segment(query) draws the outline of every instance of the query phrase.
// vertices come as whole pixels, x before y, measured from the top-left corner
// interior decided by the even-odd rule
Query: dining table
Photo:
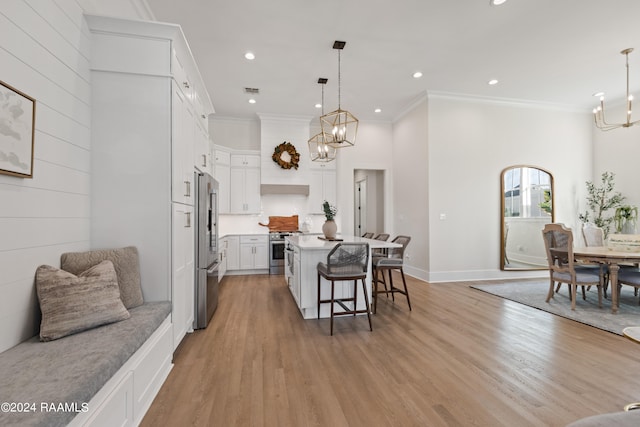
[[[581,262],[588,262],[604,264],[608,266],[609,272],[609,280],[611,285],[612,307],[612,313],[617,314],[619,302],[618,285],[618,273],[621,264],[636,264],[640,263],[640,252],[632,252],[616,250],[606,246],[590,246],[581,248],[574,248],[574,258]]]

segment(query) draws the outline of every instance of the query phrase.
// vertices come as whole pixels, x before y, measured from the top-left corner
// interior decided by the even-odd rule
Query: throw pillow
[[[48,265],[43,265],[38,268],[36,274],[36,288],[42,314],[40,333],[40,341],[50,341],[102,325],[126,319],[131,316],[121,300],[115,269],[112,262],[107,260],[91,268],[77,276],[73,274]]]
[[[120,296],[126,308],[129,309],[142,305],[144,301],[142,293],[139,265],[139,259],[138,252],[136,247],[131,246],[122,248],[109,250],[96,250],[84,252],[68,253],[61,254],[61,269],[76,275],[105,260],[109,260],[113,262],[117,276],[120,290]]]

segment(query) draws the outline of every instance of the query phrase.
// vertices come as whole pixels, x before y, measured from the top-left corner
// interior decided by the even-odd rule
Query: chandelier
[[[328,144],[333,141],[333,135],[325,132],[321,129],[320,133],[316,134],[308,140],[309,152],[312,161],[319,162],[330,162],[336,158],[336,148]],[[329,80],[325,78],[319,78],[318,83],[322,85],[322,100],[321,98],[322,115],[324,115],[324,86]]]
[[[622,123],[607,123],[605,119],[605,113],[604,96],[600,95],[600,105],[596,108],[594,108],[593,112],[595,124],[601,130],[606,131],[622,127],[626,128],[632,126],[640,121],[640,120],[631,121],[632,107],[633,96],[629,92],[629,68],[628,55],[635,49],[631,48],[628,48],[621,51],[621,54],[625,55],[626,61],[626,122]]]
[[[338,50],[338,109],[332,112],[322,115],[320,119],[322,131],[332,135],[333,139],[327,143],[334,148],[341,148],[355,145],[358,123],[358,119],[348,111],[341,109],[341,71],[340,54],[347,42],[342,41],[335,41],[332,48]]]

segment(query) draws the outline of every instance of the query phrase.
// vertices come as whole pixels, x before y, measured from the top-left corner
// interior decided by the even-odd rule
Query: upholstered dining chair
[[[571,309],[575,311],[577,290],[578,285],[582,286],[583,295],[583,299],[586,299],[584,287],[588,285],[592,285],[597,286],[599,307],[602,307],[602,292],[604,281],[602,269],[595,269],[581,266],[574,261],[573,246],[573,235],[571,229],[559,223],[546,224],[542,232],[547,256],[550,278],[550,288],[545,302],[549,302],[554,295],[555,282],[566,283],[570,286]]]
[[[585,243],[587,247],[594,246],[605,246],[605,242],[604,233],[603,229],[591,223],[585,223],[582,228],[582,232]]]
[[[592,223],[585,223],[582,227],[582,233],[586,247],[600,247],[605,246],[604,230]],[[592,264],[582,264],[591,268],[604,268],[604,281],[603,292],[604,298],[607,298],[607,292],[609,279],[608,274],[608,270],[606,265]],[[561,286],[559,283],[555,291],[557,292]],[[590,286],[586,288],[589,290]]]
[[[403,246],[399,248],[391,248],[386,256],[374,256],[372,261],[373,269],[373,285],[372,289],[373,299],[373,312],[376,313],[377,309],[377,297],[379,293],[383,293],[387,295],[391,294],[393,302],[395,302],[394,294],[399,293],[405,295],[410,312],[411,310],[411,304],[403,269],[403,264],[404,252],[412,237],[400,235],[393,239],[392,243],[397,243]],[[401,275],[403,283],[403,290],[394,286],[392,272],[399,271]],[[384,292],[378,289],[378,283],[383,283],[384,287]],[[388,272],[388,288],[385,276],[385,271]]]
[[[364,238],[369,238],[369,239],[373,238],[374,234],[375,233],[370,232],[366,232],[361,236]]]
[[[625,266],[618,271],[618,295],[620,295],[621,285],[626,285],[634,287],[634,295],[637,296],[640,285],[640,269],[637,267]],[[640,299],[639,302],[640,305]]]
[[[334,316],[345,315],[367,314],[370,330],[372,331],[369,300],[366,286],[369,258],[369,243],[339,243],[329,252],[326,263],[321,262],[317,264],[317,295],[318,317],[319,319],[321,304],[330,303],[330,334],[333,335]],[[335,297],[335,282],[353,280],[353,296],[341,297]],[[331,282],[330,298],[321,299],[322,277]],[[365,304],[365,309],[358,309],[358,297],[357,283],[359,279],[361,281]],[[336,303],[344,310],[335,313]],[[351,307],[344,303],[352,303]]]

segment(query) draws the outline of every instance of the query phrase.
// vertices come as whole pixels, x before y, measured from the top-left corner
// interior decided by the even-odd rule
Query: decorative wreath
[[[296,150],[295,146],[289,142],[286,141],[276,147],[272,156],[273,161],[277,163],[281,168],[286,169],[292,169],[290,168],[298,169],[300,157],[300,154]]]

